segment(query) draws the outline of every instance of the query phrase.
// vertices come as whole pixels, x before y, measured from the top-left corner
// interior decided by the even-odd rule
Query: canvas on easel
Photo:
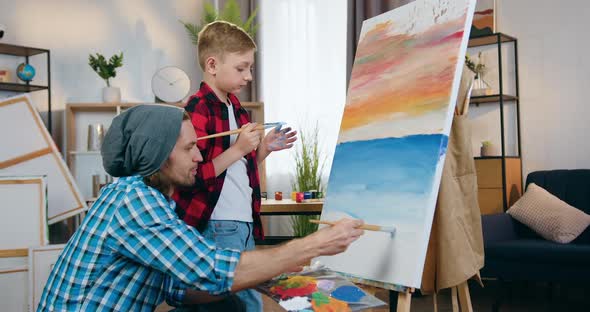
[[[365,21],[362,27],[334,158],[321,220],[335,221],[343,217],[363,219],[366,223],[396,227],[396,233],[392,237],[389,233],[368,231],[344,253],[335,256],[318,258],[321,264],[368,284],[375,282],[419,288],[446,150],[476,0],[419,0]]]
[[[28,95],[19,96],[0,100],[0,143],[2,147],[0,151],[0,175],[20,176],[25,175],[47,175],[48,195],[48,209],[47,213],[48,223],[52,224],[77,214],[87,209],[86,204],[71,174],[47,130],[43,124],[38,112],[34,108]]]

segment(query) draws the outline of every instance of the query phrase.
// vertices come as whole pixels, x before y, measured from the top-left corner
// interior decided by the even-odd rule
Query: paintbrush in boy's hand
[[[213,138],[230,135],[235,134],[239,134],[242,130],[242,128],[238,129],[217,133],[201,137],[198,137],[197,140],[200,140]],[[259,125],[254,128],[254,130],[263,130],[269,128],[275,128],[283,125],[287,123],[281,122],[275,122],[273,123],[266,123],[262,125]]]

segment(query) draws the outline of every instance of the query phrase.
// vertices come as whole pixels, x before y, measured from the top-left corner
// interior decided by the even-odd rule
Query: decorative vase
[[[480,155],[483,156],[481,157],[492,156],[493,151],[492,150],[492,146],[490,145],[482,145],[480,149]]]
[[[121,97],[120,88],[116,87],[105,87],[102,92],[103,102],[108,103],[116,103],[121,102]]]
[[[104,138],[105,132],[104,126],[102,124],[98,123],[99,124],[89,124],[88,127],[88,139],[87,150],[90,151],[100,151],[102,143]]]
[[[484,80],[482,75],[476,75],[474,79],[472,92],[472,96],[480,96],[491,95],[492,91],[488,83]]]

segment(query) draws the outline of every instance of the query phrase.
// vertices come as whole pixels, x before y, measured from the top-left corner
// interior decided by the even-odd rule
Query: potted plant
[[[97,52],[95,57],[92,53],[89,57],[89,64],[92,69],[105,81],[107,86],[103,90],[103,102],[111,103],[114,102],[121,102],[121,96],[120,89],[116,87],[111,87],[110,83],[110,79],[116,77],[116,68],[122,67],[123,56],[122,52],[118,55],[116,54],[110,57],[110,58],[107,62],[106,58],[102,55]]]
[[[475,74],[474,80],[474,84],[472,92],[472,96],[491,95],[492,91],[488,83],[484,79],[484,75],[487,69],[483,61],[482,53],[481,50],[478,54],[478,58],[477,63],[469,57],[469,53],[465,55],[465,63],[468,68]]]
[[[482,141],[480,151],[481,156],[483,157],[487,156],[491,156],[493,152],[492,149],[492,142],[487,140],[486,141]]]
[[[292,185],[293,191],[301,192],[315,190],[319,192],[323,192],[322,179],[321,174],[324,166],[324,162],[320,155],[318,138],[319,136],[318,126],[317,125],[309,137],[303,130],[299,132],[301,143],[295,153],[295,167],[296,165],[295,179]],[[291,217],[293,231],[293,235],[297,237],[303,237],[317,230],[317,224],[313,224],[308,221],[311,219],[318,219],[314,216],[297,215]]]
[[[192,42],[196,45],[198,41],[198,35],[204,26],[212,22],[219,20],[232,23],[242,28],[253,38],[254,38],[259,26],[258,24],[254,24],[254,19],[257,14],[258,8],[256,8],[244,22],[242,19],[240,5],[234,0],[228,0],[221,11],[219,11],[209,2],[205,2],[203,8],[203,16],[200,24],[194,24],[182,21],[181,22],[184,26]]]

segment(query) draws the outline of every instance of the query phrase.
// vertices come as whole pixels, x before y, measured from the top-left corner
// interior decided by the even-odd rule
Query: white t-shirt
[[[252,188],[250,187],[249,178],[247,172],[247,161],[243,156],[241,159],[233,163],[227,170],[220,196],[211,216],[210,220],[228,220],[248,222],[253,222],[252,213]],[[238,128],[234,112],[233,105],[227,104],[230,131]],[[230,146],[236,143],[238,134],[230,135]]]

